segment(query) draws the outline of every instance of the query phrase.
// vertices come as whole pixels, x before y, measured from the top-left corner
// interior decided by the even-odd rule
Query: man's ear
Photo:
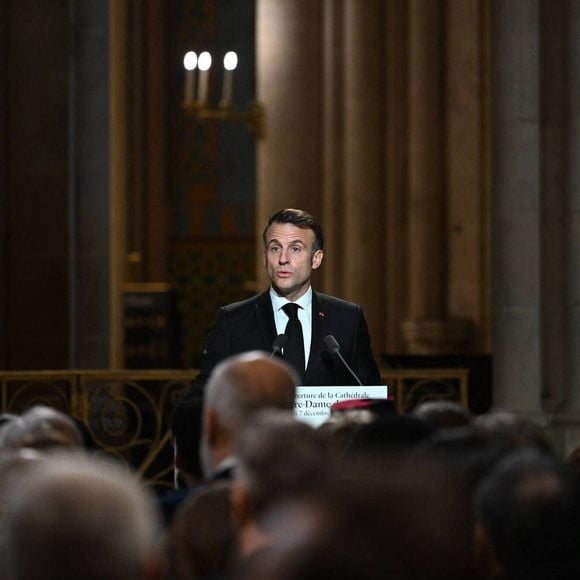
[[[240,482],[235,482],[231,488],[231,501],[233,518],[238,525],[243,525],[250,516],[249,501],[246,488]]]
[[[207,443],[211,446],[215,444],[218,438],[219,434],[219,427],[218,418],[216,413],[214,409],[208,408],[205,413],[205,425],[206,439]]]
[[[313,254],[312,259],[312,269],[316,269],[321,265],[324,255],[322,250],[318,250]]]

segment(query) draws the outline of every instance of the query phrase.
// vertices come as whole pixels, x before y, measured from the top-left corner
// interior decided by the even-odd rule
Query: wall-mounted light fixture
[[[226,52],[223,62],[222,96],[217,106],[213,106],[209,103],[210,71],[212,64],[212,58],[209,52],[201,52],[198,56],[194,51],[190,51],[185,54],[183,61],[185,72],[184,97],[183,106],[186,112],[199,121],[219,121],[245,124],[260,138],[263,134],[263,109],[259,103],[254,103],[250,109],[246,111],[236,109],[232,101],[234,82],[234,74],[238,64],[238,55],[232,51]]]

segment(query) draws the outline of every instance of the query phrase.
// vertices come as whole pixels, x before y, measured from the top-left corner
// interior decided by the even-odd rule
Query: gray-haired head
[[[200,448],[205,475],[210,475],[220,462],[233,454],[233,447],[240,432],[257,411],[270,408],[281,409],[289,411],[293,409],[298,378],[294,370],[281,359],[272,357],[262,351],[253,351],[229,357],[215,367],[206,386],[204,402],[202,436]]]
[[[26,448],[41,450],[57,448],[79,448],[83,445],[82,434],[72,418],[59,410],[43,405],[37,405],[32,407],[19,416],[6,423],[0,430],[0,447],[13,449]]]
[[[142,578],[160,561],[157,547],[159,524],[152,498],[132,473],[117,465],[77,452],[68,451],[56,454],[29,473],[9,498],[4,550],[8,577],[17,580],[26,578],[71,580],[80,578],[92,580],[128,580]]]
[[[255,412],[267,408],[273,408],[291,410],[294,404],[296,386],[299,381],[295,371],[280,358],[270,357],[266,352],[252,351],[230,357],[216,366],[207,384],[204,405],[215,409],[219,416],[221,423],[233,433],[237,433]]]

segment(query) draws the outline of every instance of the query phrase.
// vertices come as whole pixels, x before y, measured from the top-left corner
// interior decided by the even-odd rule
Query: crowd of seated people
[[[154,494],[132,469],[107,460],[90,448],[78,422],[56,410],[38,406],[18,415],[0,416],[0,579],[6,579],[307,580],[333,579],[462,580],[560,580],[580,577],[580,472],[577,452],[561,458],[534,423],[509,411],[493,411],[473,417],[459,402],[429,400],[403,416],[386,404],[343,405],[334,410],[325,423],[316,428],[294,418],[293,405],[297,376],[283,361],[254,351],[226,359],[215,368],[203,392],[194,390],[176,398],[171,425],[181,489],[162,496]]]

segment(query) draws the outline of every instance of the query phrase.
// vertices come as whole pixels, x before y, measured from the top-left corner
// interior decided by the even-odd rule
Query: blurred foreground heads
[[[477,536],[480,548],[487,557],[491,574],[503,578],[513,580],[554,580],[580,577],[580,482],[578,474],[573,468],[555,457],[531,448],[516,450],[504,457],[483,481],[476,494]]]
[[[7,498],[2,576],[16,580],[26,579],[93,580],[125,580],[159,578],[163,566],[159,544],[159,522],[151,499],[134,475],[116,465],[70,451],[65,454],[55,454],[29,471]]]
[[[467,501],[451,480],[441,472],[425,468],[407,468],[400,462],[376,464],[370,461],[366,469],[360,468],[358,472],[329,484],[323,494],[318,491],[290,497],[274,505],[261,516],[261,527],[269,539],[269,546],[235,577],[247,580],[316,580],[330,578],[334,580],[403,580],[468,579],[476,577],[471,542],[471,524]]]
[[[296,420],[291,412],[276,410],[265,410],[255,416],[253,421],[242,433],[236,445],[236,456],[238,464],[233,490],[233,507],[240,528],[239,547],[241,558],[255,557],[269,547],[270,539],[261,519],[273,507],[288,499],[307,495],[323,495],[334,476],[333,456],[324,437],[310,426]]]

